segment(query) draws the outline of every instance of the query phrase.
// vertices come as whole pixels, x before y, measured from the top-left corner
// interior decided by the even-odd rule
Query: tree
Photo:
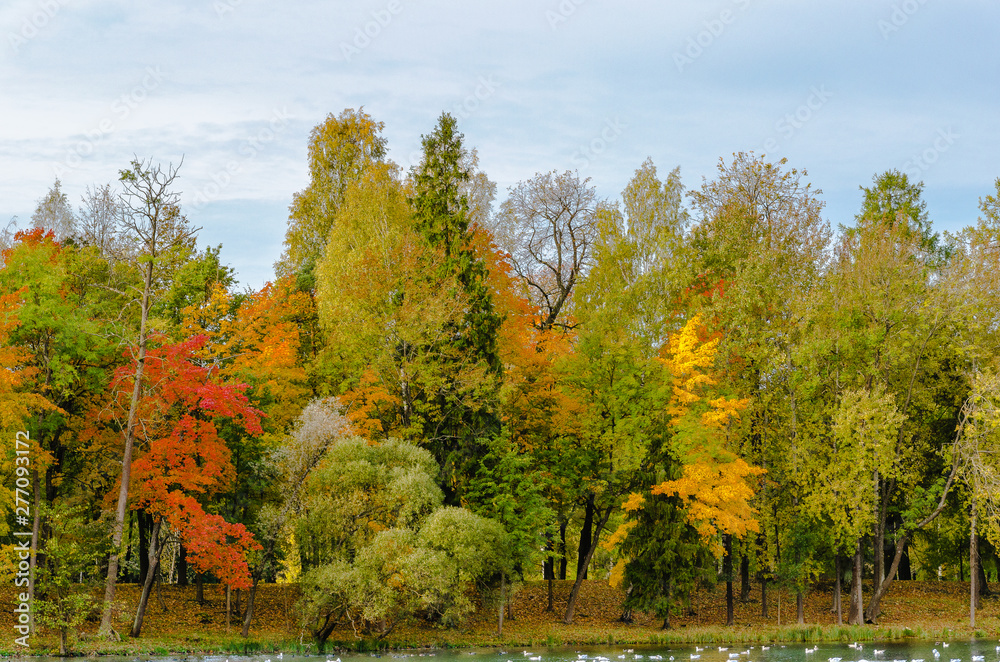
[[[48,193],[38,201],[36,208],[32,216],[32,225],[36,228],[46,230],[52,230],[57,241],[61,242],[75,234],[76,230],[76,220],[66,194],[61,191],[61,181],[57,178]]]
[[[106,637],[112,634],[111,615],[119,564],[119,556],[127,508],[133,451],[149,337],[149,313],[156,301],[157,289],[164,274],[164,264],[169,265],[182,253],[189,251],[195,230],[189,226],[176,205],[180,195],[171,191],[180,166],[163,168],[135,159],[128,169],[121,172],[121,180],[124,190],[121,205],[123,237],[137,248],[135,255],[142,274],[142,285],[138,292],[139,326],[135,338],[134,373],[131,381],[133,389],[126,419],[122,427],[124,444],[119,492],[113,530],[112,554],[109,559],[100,634]]]
[[[132,508],[148,513],[154,521],[148,548],[149,565],[131,634],[137,638],[141,632],[145,609],[164,545],[160,535],[169,532],[186,546],[188,562],[199,572],[211,572],[226,584],[240,588],[250,588],[249,572],[245,556],[250,549],[258,546],[242,524],[230,524],[219,515],[208,512],[197,497],[207,498],[222,491],[234,478],[230,452],[219,435],[216,419],[224,418],[254,434],[260,434],[259,412],[250,406],[244,392],[246,385],[224,385],[211,375],[210,369],[191,362],[195,354],[206,341],[205,337],[196,336],[182,343],[153,348],[145,356],[144,378],[149,385],[143,388],[133,413],[131,401],[134,391],[135,367],[128,363],[119,369],[111,386],[112,403],[101,408],[98,417],[109,423],[134,415],[137,421],[136,443],[142,451],[132,464],[131,479]]]
[[[279,276],[311,271],[324,254],[329,235],[350,184],[359,180],[367,168],[384,161],[386,153],[386,139],[380,135],[384,125],[360,109],[346,109],[337,116],[331,114],[311,131],[309,143],[309,164],[310,182],[306,189],[294,195],[282,255],[275,267]]]
[[[575,285],[586,273],[592,259],[591,253],[597,234],[597,214],[599,206],[594,187],[588,185],[590,180],[568,171],[562,174],[554,172],[538,173],[531,179],[512,187],[494,222],[494,233],[500,246],[508,253],[515,272],[529,288],[531,302],[542,311],[537,324],[540,331],[558,325],[568,325],[564,315],[571,310],[571,297]]]
[[[89,521],[83,508],[61,504],[45,508],[45,527],[50,532],[44,547],[44,561],[39,568],[37,583],[42,589],[34,604],[39,614],[38,622],[59,631],[60,656],[68,655],[69,634],[82,624],[93,608],[94,600],[90,594],[91,584],[79,582],[83,576],[107,551],[106,523],[102,521]]]

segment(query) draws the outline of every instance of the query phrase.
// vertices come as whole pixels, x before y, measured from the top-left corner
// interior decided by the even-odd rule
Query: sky
[[[688,0],[283,0],[1,0],[0,16],[0,228],[16,216],[19,228],[28,226],[35,206],[58,178],[75,208],[87,187],[112,182],[134,157],[181,166],[176,188],[202,246],[222,244],[222,261],[233,267],[242,286],[257,289],[270,279],[282,247],[291,197],[308,184],[307,151],[310,131],[330,114],[360,107],[383,124],[391,158],[407,170],[418,159],[421,136],[431,132],[443,110],[456,116],[467,147],[478,149],[481,169],[498,185],[497,206],[510,188],[540,172],[576,170],[605,198],[615,201],[637,168],[650,157],[663,177],[677,166],[689,191],[714,178],[719,161],[746,150],[808,173],[803,179],[819,189],[831,225],[850,225],[875,174],[896,168],[921,182],[934,229],[954,232],[977,221],[979,199],[994,192],[1000,172],[1000,54],[996,38],[1000,6],[995,0]]]

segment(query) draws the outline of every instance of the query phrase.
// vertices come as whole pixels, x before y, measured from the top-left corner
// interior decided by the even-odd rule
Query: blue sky
[[[271,278],[284,234],[291,195],[307,184],[306,154],[309,131],[329,114],[360,106],[384,124],[391,158],[408,168],[443,109],[457,116],[468,147],[478,148],[481,168],[498,184],[498,204],[510,186],[546,170],[580,170],[604,197],[615,199],[642,161],[650,156],[664,175],[677,165],[689,190],[713,175],[718,158],[749,149],[808,172],[807,180],[822,190],[830,222],[850,224],[862,198],[858,188],[886,169],[899,169],[925,183],[925,198],[936,229],[955,231],[977,220],[979,198],[992,192],[1000,170],[1000,48],[996,44],[1000,4],[992,0],[853,0],[798,2],[788,0],[654,1],[636,0],[385,0],[335,1],[196,0],[143,3],[126,0],[6,0],[0,10],[0,224],[17,215],[22,227],[57,176],[76,207],[86,186],[110,182],[134,155],[165,163],[184,161],[178,186],[187,215],[201,229],[201,244],[223,244],[222,256],[245,286],[257,288]]]

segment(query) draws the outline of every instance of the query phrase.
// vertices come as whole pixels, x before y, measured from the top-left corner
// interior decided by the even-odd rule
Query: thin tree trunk
[[[839,552],[835,556],[834,562],[835,570],[835,577],[833,601],[833,607],[832,611],[836,613],[838,626],[843,625],[842,616],[842,579],[841,556]]]
[[[595,510],[595,497],[593,493],[590,493],[587,499],[584,520],[581,532],[578,553],[577,576],[587,580],[587,573],[590,559],[592,558],[593,536],[593,521]]]
[[[553,612],[554,610],[554,580],[550,578],[548,581],[548,603],[546,611]]]
[[[734,623],[734,602],[732,572],[732,537],[730,533],[723,536],[725,553],[723,561],[723,573],[725,577],[726,585],[726,610],[727,618],[726,625],[731,627]]]
[[[503,637],[503,627],[505,604],[505,600],[506,578],[505,573],[501,572],[501,580],[500,595],[498,607],[498,637]]]
[[[853,559],[850,608],[848,620],[848,625],[861,625],[864,621],[863,606],[862,583],[862,555],[861,540],[856,541],[856,548]]]
[[[744,548],[744,552],[741,556],[740,567],[740,579],[741,583],[740,600],[741,603],[746,603],[749,601],[751,589],[750,582],[750,575],[749,558],[745,552],[747,551]]]
[[[897,571],[902,557],[912,533],[923,528],[935,519],[944,509],[947,497],[958,471],[959,465],[957,461],[953,466],[942,492],[936,509],[922,520],[911,530],[907,532],[899,539],[891,566],[884,581],[880,583],[873,593],[872,597],[865,611],[865,619],[872,622],[880,614],[880,603],[892,582]],[[956,442],[961,436],[967,414],[966,413],[956,433]]]
[[[150,534],[149,551],[148,556],[149,564],[131,633],[132,638],[140,637],[145,613],[159,561],[161,547],[159,543],[159,534],[161,527],[161,520],[156,520]]]
[[[203,574],[199,572],[196,575],[196,602],[202,607],[205,603],[203,586],[204,584],[204,579]]]
[[[568,524],[568,518],[562,520],[560,523],[560,548],[559,546],[560,557],[558,578],[561,580],[566,580],[568,568],[567,549],[566,537]]]
[[[977,536],[976,527],[977,523],[976,500],[973,495],[970,513],[970,523],[971,527],[969,551],[970,581],[970,627],[975,628],[976,611],[978,607],[978,593],[977,589],[978,573],[978,567]]]
[[[805,623],[804,616],[804,594],[801,589],[797,589],[796,594],[796,605],[797,621],[799,625],[803,625]]]
[[[613,503],[607,507],[595,529],[594,537],[587,556],[583,562],[584,567],[589,565],[597,546],[601,532],[602,531],[615,507]],[[564,624],[571,624],[573,621],[575,606],[584,577],[578,573],[570,595],[564,620]]]
[[[144,286],[141,307],[141,315],[138,342],[138,354],[133,378],[134,382],[125,432],[124,447],[118,499],[113,529],[111,554],[109,559],[101,624],[98,631],[98,636],[108,638],[112,635],[111,617],[119,565],[119,557],[127,511],[127,506],[133,449],[147,348],[147,327],[150,304],[154,261],[150,259],[147,263],[144,275]]]
[[[256,594],[260,577],[256,574],[253,579],[253,583],[247,598],[247,606],[243,621],[241,632],[241,636],[245,638],[248,637],[250,627],[254,612]]]

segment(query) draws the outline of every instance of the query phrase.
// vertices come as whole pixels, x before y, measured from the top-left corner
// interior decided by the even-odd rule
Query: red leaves
[[[222,384],[211,366],[199,365],[194,359],[207,341],[207,336],[196,335],[181,343],[169,344],[150,350],[146,357],[143,394],[139,409],[142,424],[138,427],[137,448],[145,450],[132,464],[130,492],[133,496],[133,509],[142,509],[159,519],[164,519],[183,541],[188,550],[188,559],[199,572],[208,572],[237,588],[249,587],[249,570],[245,557],[247,552],[260,547],[243,525],[227,523],[221,516],[205,512],[196,496],[210,496],[222,490],[233,480],[235,472],[230,453],[216,426],[216,419],[228,418],[251,434],[261,434],[261,413],[249,404],[245,384]],[[117,371],[112,387],[118,404],[126,404],[133,388],[134,366],[126,365]]]

